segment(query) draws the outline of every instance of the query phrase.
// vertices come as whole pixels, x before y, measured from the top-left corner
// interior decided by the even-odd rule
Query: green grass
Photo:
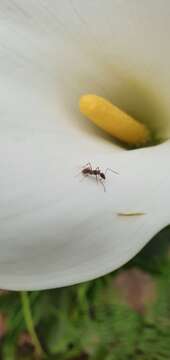
[[[6,360],[28,360],[42,358],[64,360],[68,359],[77,360],[170,360],[170,260],[168,254],[170,235],[170,227],[168,227],[156,236],[143,251],[124,267],[118,271],[96,280],[66,288],[47,291],[23,293],[12,292],[0,296],[0,313],[5,315],[6,323],[6,331],[1,340],[0,349],[1,359]],[[150,274],[156,285],[156,293],[155,300],[148,304],[143,314],[138,313],[125,302],[121,301],[113,285],[115,277],[123,271],[136,267]],[[31,335],[33,346],[27,344],[18,345],[19,338],[24,331],[28,331]]]

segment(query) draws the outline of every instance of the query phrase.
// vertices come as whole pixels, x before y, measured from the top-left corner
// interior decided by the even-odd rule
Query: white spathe
[[[11,289],[41,289],[72,284],[94,278],[119,267],[135,255],[158,231],[169,223],[170,215],[170,163],[169,159],[170,145],[169,140],[158,146],[131,151],[123,150],[79,114],[78,106],[79,96],[88,92],[107,97],[115,103],[144,121],[150,121],[161,137],[168,138],[170,131],[170,44],[169,40],[170,28],[170,1],[157,0],[144,1],[102,0],[35,0],[1,0],[0,5],[0,287]],[[119,177],[108,171],[105,193],[102,186],[89,178],[81,181],[81,177],[75,176],[88,161],[104,170],[109,166],[119,172]],[[146,212],[145,216],[126,218],[116,216],[119,211],[133,211]]]

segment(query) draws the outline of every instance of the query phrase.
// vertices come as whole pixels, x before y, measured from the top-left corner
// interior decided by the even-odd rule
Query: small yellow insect
[[[132,216],[142,216],[146,214],[143,212],[118,212],[117,215],[119,216],[123,216],[127,217]]]

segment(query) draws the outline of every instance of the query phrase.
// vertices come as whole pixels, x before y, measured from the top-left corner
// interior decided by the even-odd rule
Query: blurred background
[[[147,246],[130,262],[115,272],[98,279],[78,285],[54,290],[27,292],[16,292],[0,291],[0,359],[6,360],[21,359],[46,359],[97,360],[170,360],[170,225],[153,238]]]

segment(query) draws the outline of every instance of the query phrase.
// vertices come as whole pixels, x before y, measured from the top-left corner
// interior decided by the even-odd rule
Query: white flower
[[[168,140],[160,145],[153,147],[131,151],[124,150],[82,117],[78,108],[79,97],[85,93],[94,93],[105,97],[142,120],[150,121],[159,136],[168,138],[170,130],[170,81],[169,2],[163,7],[161,1],[145,0],[141,2],[117,0],[100,1],[96,0],[35,0],[1,0],[0,5],[0,177],[0,287],[11,289],[40,289],[68,285],[97,277],[117,268],[134,256],[151,238],[159,230],[169,223],[170,209],[170,167],[169,156],[170,144]],[[81,180],[81,176],[75,176],[82,166],[89,162],[103,170],[109,167],[119,172],[119,176],[108,172],[104,192],[102,186],[89,178]],[[117,213],[123,211],[145,212],[145,216],[133,217],[118,217]]]

